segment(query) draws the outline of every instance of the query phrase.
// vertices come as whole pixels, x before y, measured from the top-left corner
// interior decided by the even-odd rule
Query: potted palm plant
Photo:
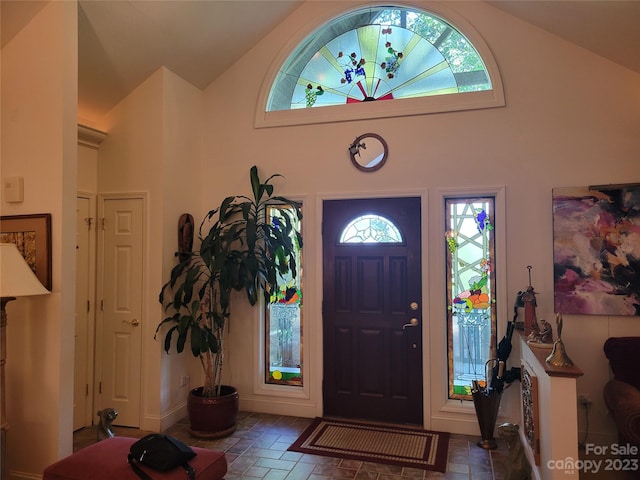
[[[299,268],[296,261],[296,250],[302,247],[302,237],[298,227],[302,215],[299,203],[281,196],[275,196],[271,180],[282,175],[275,174],[263,181],[258,177],[257,166],[250,168],[251,196],[238,195],[225,198],[219,207],[207,212],[199,228],[200,247],[186,256],[172,269],[170,279],[163,285],[159,298],[167,315],[157,327],[156,334],[164,332],[164,350],[168,353],[174,348],[179,353],[183,352],[187,343],[192,354],[200,360],[204,373],[205,384],[190,391],[187,405],[192,434],[203,437],[215,437],[227,435],[234,431],[238,404],[238,393],[234,387],[222,384],[225,328],[230,316],[231,293],[242,290],[253,307],[263,294],[267,300],[278,289],[278,282],[286,273],[296,278]],[[278,217],[268,218],[267,204],[280,205]],[[219,422],[215,410],[221,410]]]

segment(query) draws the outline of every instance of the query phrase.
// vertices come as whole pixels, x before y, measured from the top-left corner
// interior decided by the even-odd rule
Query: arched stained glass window
[[[287,59],[275,79],[267,103],[267,112],[321,107],[373,101],[421,97],[491,90],[492,82],[485,63],[474,46],[460,31],[436,15],[412,8],[383,6],[371,6],[343,15],[327,23],[303,41]]]
[[[401,243],[403,240],[400,232],[393,222],[386,218],[378,215],[371,214],[367,214],[354,219],[347,224],[341,233],[339,243]]]

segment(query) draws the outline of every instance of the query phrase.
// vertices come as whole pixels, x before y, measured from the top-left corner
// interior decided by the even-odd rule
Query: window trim
[[[491,50],[476,29],[458,13],[444,5],[439,4],[419,5],[408,2],[393,3],[397,6],[422,10],[436,15],[456,28],[471,42],[484,62],[492,85],[492,89],[483,91],[430,96],[381,102],[366,102],[355,104],[266,112],[269,95],[281,67],[297,46],[316,30],[337,17],[361,9],[366,5],[360,5],[347,9],[332,9],[333,4],[323,2],[323,6],[330,6],[297,31],[284,46],[272,62],[266,74],[258,95],[254,120],[254,128],[263,128],[360,120],[374,118],[386,118],[502,107],[506,105],[502,81],[499,69]]]

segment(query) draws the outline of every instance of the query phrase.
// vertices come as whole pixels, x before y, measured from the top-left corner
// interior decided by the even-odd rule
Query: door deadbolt
[[[412,311],[417,311],[419,307],[419,306],[417,302],[411,302],[409,306]]]

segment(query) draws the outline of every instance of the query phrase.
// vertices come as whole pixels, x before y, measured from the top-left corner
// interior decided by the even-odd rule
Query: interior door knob
[[[140,323],[137,319],[132,319],[131,321],[123,320],[122,321],[123,323],[127,323],[129,325],[133,327],[138,327]]]

